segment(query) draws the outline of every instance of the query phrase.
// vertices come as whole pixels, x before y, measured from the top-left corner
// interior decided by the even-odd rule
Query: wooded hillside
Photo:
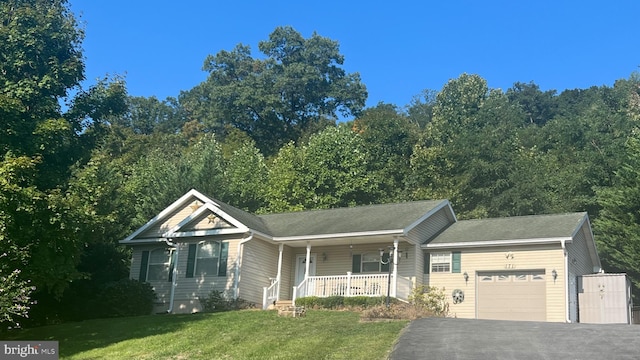
[[[124,80],[111,77],[78,91],[84,72],[81,43],[83,35],[65,1],[11,0],[0,3],[0,144],[0,303],[0,320],[13,324],[30,312],[36,324],[77,319],[69,310],[88,306],[107,285],[127,276],[128,253],[116,243],[191,188],[252,212],[264,213],[429,199],[449,199],[460,218],[472,218],[586,211],[590,214],[605,271],[629,273],[636,289],[640,288],[640,172],[639,165],[640,77],[636,72],[610,86],[565,90],[542,90],[533,82],[516,82],[508,90],[491,89],[480,75],[462,74],[437,90],[427,89],[405,107],[383,103],[365,109],[366,89],[358,74],[345,72],[338,42],[316,34],[306,39],[291,27],[278,27],[258,46],[261,56],[255,56],[251,48],[242,44],[203,59],[207,80],[191,89],[176,89],[177,97],[167,99],[128,97]]]

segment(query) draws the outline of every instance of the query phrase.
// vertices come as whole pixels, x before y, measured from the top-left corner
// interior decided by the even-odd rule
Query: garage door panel
[[[510,320],[525,320],[546,321],[546,282],[540,280],[545,278],[539,275],[544,274],[544,270],[535,270],[533,271],[501,272],[478,272],[478,318],[483,319]]]

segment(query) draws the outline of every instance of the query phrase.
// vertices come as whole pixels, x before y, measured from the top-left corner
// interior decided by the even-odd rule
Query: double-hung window
[[[389,254],[387,253],[383,254],[382,261],[380,261],[380,256],[379,251],[378,253],[374,253],[354,254],[352,258],[352,264],[353,262],[352,271],[354,273],[370,273],[389,272]]]
[[[431,273],[461,273],[461,252],[443,252],[441,253],[431,253],[430,255]]]
[[[219,261],[220,257],[220,242],[207,242],[199,244],[197,251],[195,262],[195,276],[216,276],[218,272]]]
[[[190,244],[188,249],[187,268],[186,277],[222,276],[226,276],[227,268],[228,242],[208,241],[195,244]]]
[[[149,251],[142,251],[142,260],[140,272],[140,281],[171,281],[173,273],[173,253],[172,249],[160,248]]]
[[[451,253],[431,253],[431,273],[449,273],[451,269]]]

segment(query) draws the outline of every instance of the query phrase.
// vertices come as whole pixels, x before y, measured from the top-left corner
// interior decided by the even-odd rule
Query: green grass
[[[8,340],[50,340],[59,341],[60,359],[270,359],[382,359],[387,357],[407,321],[377,322],[360,322],[359,314],[354,312],[310,310],[304,318],[279,317],[275,311],[263,311],[250,310],[210,314],[178,315],[161,315],[108,319],[102,319],[22,330],[2,335]]]

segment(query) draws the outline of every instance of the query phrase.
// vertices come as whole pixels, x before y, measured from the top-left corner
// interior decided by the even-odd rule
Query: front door
[[[299,285],[305,278],[306,261],[306,255],[296,255],[296,273],[295,286]],[[309,272],[309,276],[316,276],[316,255],[311,253],[310,257]]]

